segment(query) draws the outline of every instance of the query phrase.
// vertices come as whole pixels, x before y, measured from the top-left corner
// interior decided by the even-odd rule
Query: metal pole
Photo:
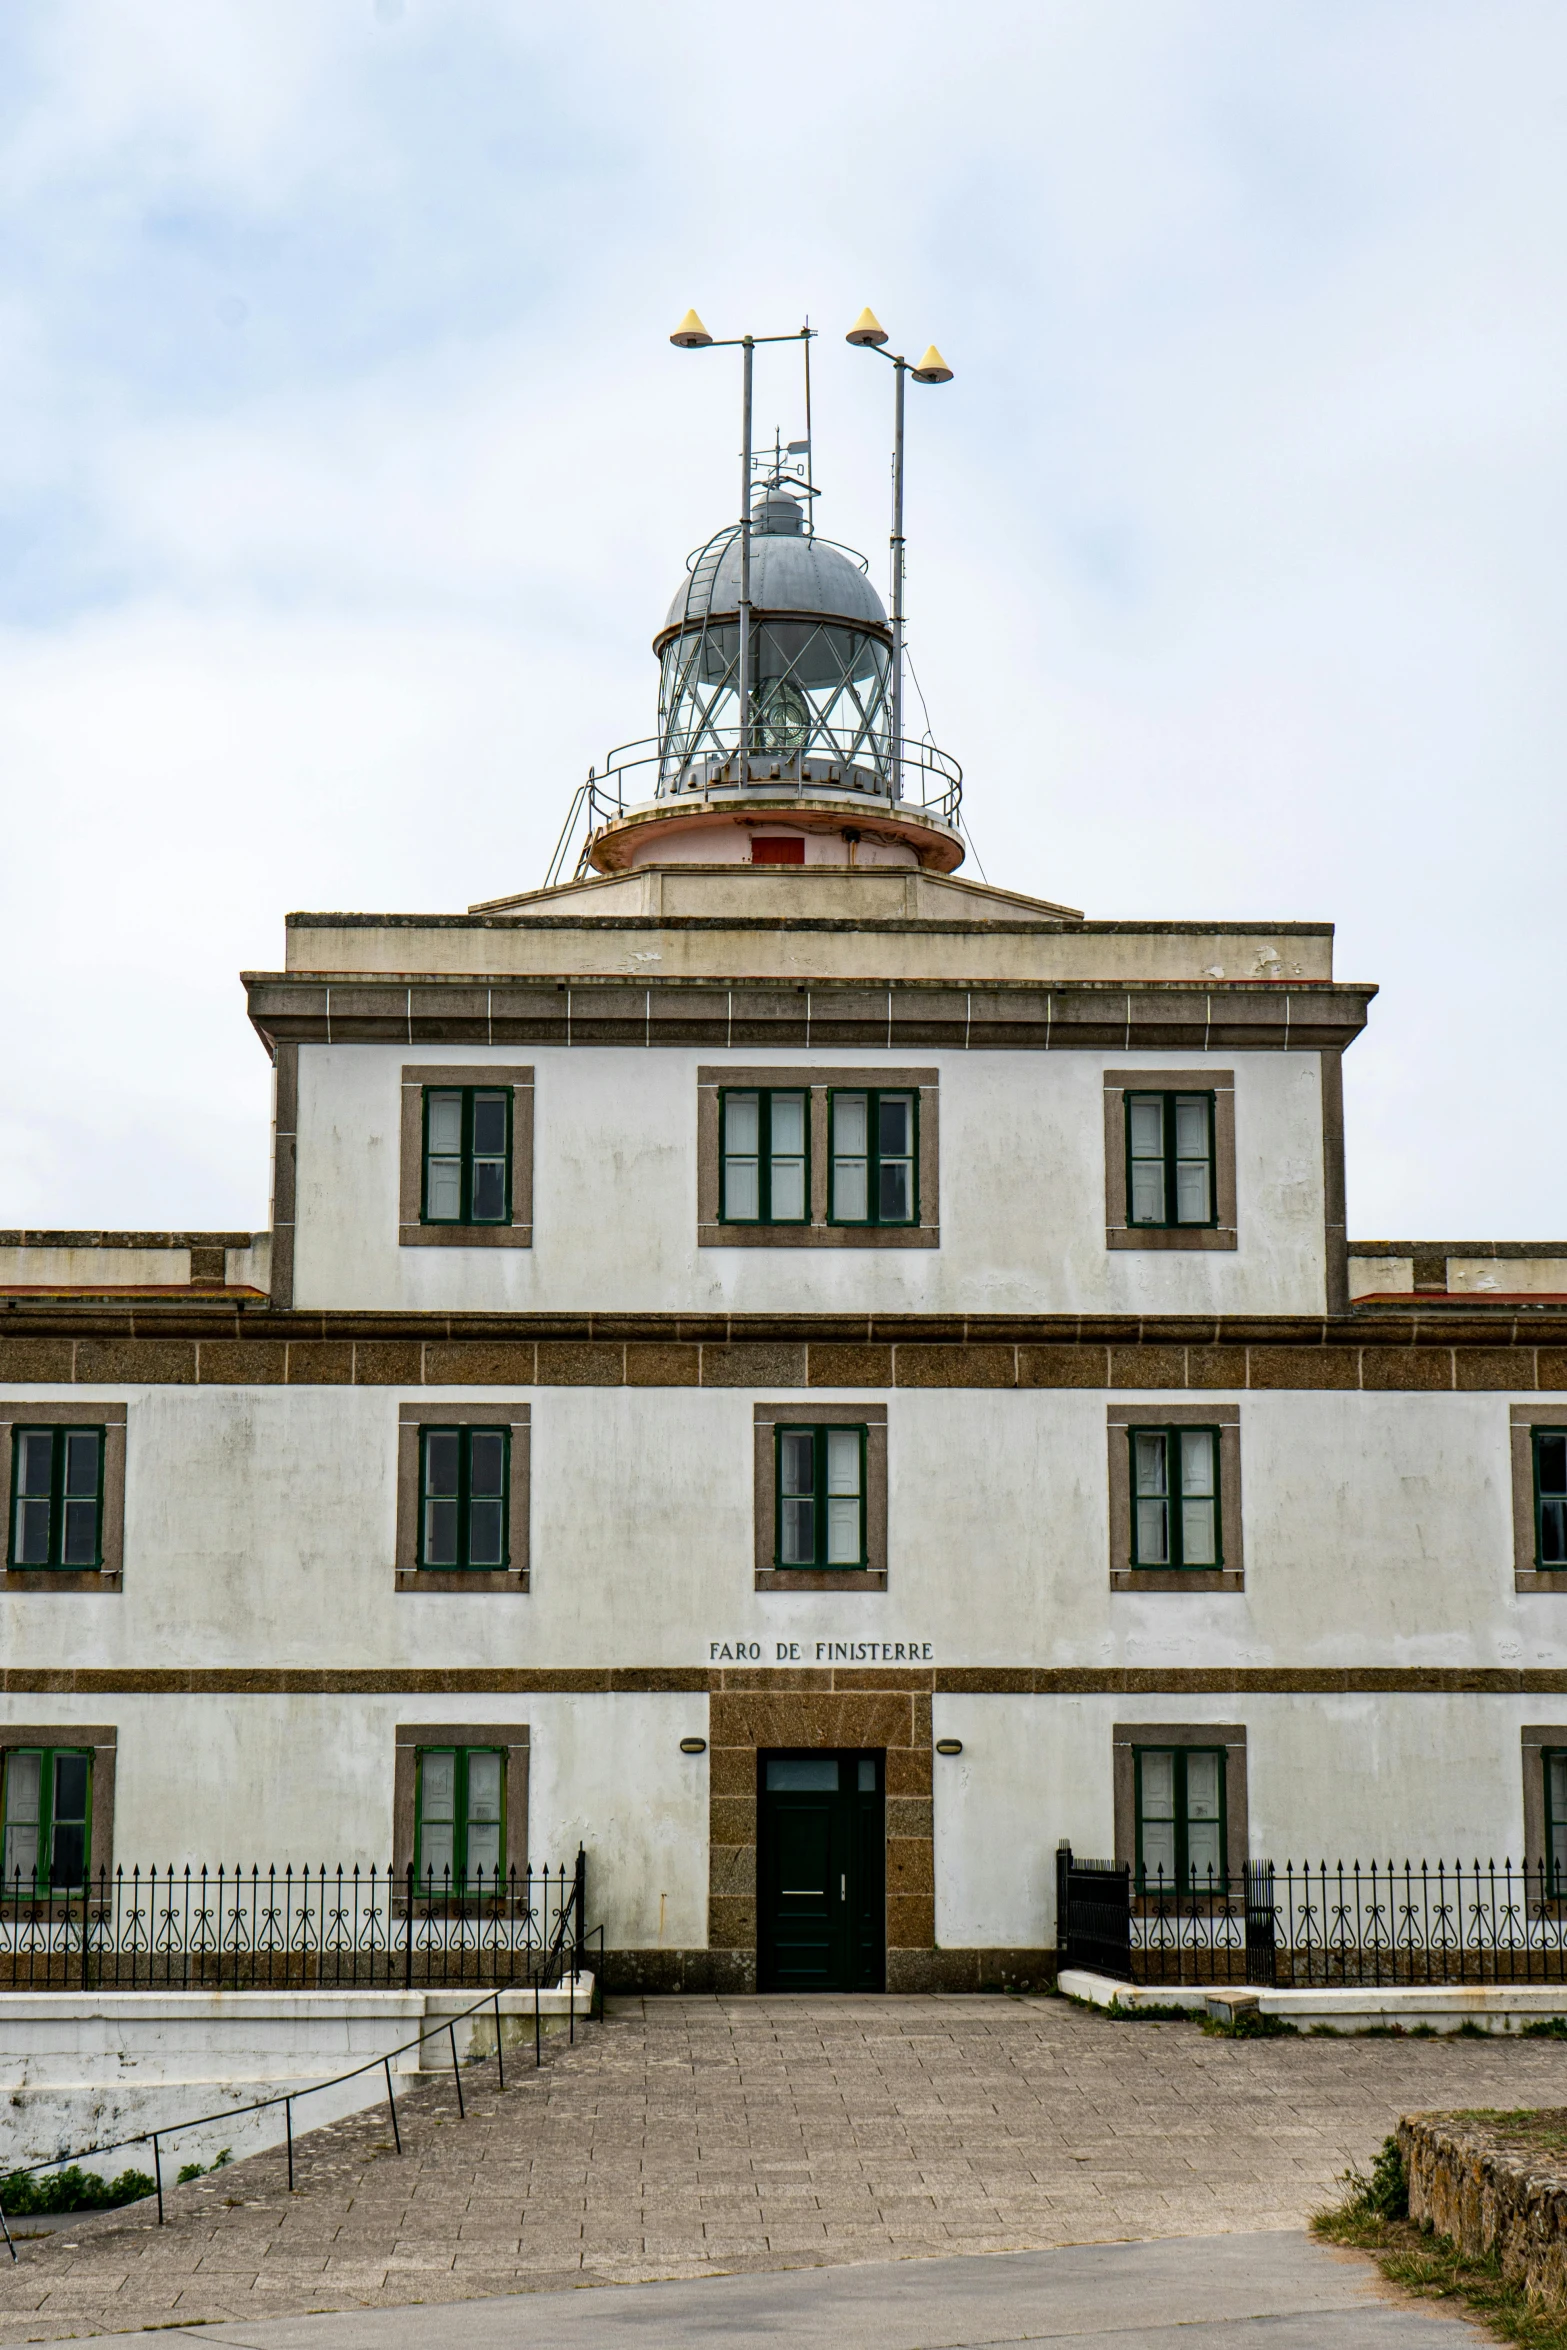
[[[287,2158],[288,2190],[291,2194],[294,2190],[294,2156],[291,2117],[291,2099],[285,2098],[285,2119],[287,2139]]]
[[[752,439],[754,338],[742,337],[743,366],[742,491],[740,526],[740,561],[738,685],[739,719],[737,782],[743,790],[749,781],[748,764],[751,741],[751,545],[750,484]]]
[[[903,678],[904,652],[904,443],[906,360],[899,355],[893,362],[895,369],[895,405],[891,550],[892,560],[892,626],[893,640],[891,790],[893,801],[901,798]]]
[[[459,2108],[459,2118],[465,2118],[465,2111],[458,2058],[455,2040],[454,2024],[448,2026],[457,2099]]]
[[[396,2109],[389,2057],[382,2059],[385,2073],[389,2113],[394,2133],[394,2142],[397,2153],[401,2155],[400,2131]]]
[[[498,2089],[503,2092],[505,2087],[502,2041],[501,2013],[499,2003],[499,1990],[497,1989],[494,2001],[497,2041]]]
[[[153,2133],[152,2140],[155,2168],[155,2179],[158,2213],[158,2224],[161,2228],[164,2224],[164,2211],[161,2172],[161,2160],[158,2133]]]

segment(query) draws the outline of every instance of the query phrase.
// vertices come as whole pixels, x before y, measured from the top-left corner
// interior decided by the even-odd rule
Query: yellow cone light
[[[921,383],[939,384],[952,380],[953,372],[944,360],[938,349],[932,344],[927,350],[920,362],[911,372],[915,381]]]
[[[861,312],[846,336],[846,342],[856,346],[881,346],[887,342],[888,336],[871,310],[865,307]]]
[[[676,348],[689,349],[708,347],[713,339],[694,309],[689,309],[669,339]]]

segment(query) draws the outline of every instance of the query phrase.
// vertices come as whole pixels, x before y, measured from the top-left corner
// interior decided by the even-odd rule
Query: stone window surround
[[[95,1569],[20,1569],[2,1565],[10,1551],[13,1529],[7,1521],[4,1548],[0,1553],[0,1589],[19,1592],[60,1593],[120,1592],[123,1588],[124,1529],[127,1405],[124,1401],[88,1402],[52,1398],[20,1399],[13,1396],[0,1401],[0,1505],[10,1512],[12,1488],[14,1427],[75,1425],[102,1426],[106,1429],[101,1530],[102,1567]]]
[[[1567,1571],[1537,1568],[1536,1561],[1535,1501],[1532,1432],[1536,1427],[1567,1428],[1567,1397],[1555,1404],[1513,1404],[1510,1408],[1510,1433],[1514,1560],[1514,1585],[1516,1592],[1567,1593]]]
[[[398,1431],[395,1588],[398,1592],[453,1593],[471,1596],[507,1592],[526,1593],[530,1587],[531,1403],[485,1405],[466,1401],[444,1404],[421,1402],[400,1403]],[[508,1428],[511,1437],[508,1470],[508,1549],[511,1563],[506,1569],[422,1569],[417,1565],[420,1431],[429,1426]]]
[[[700,1065],[697,1071],[697,1242],[699,1247],[935,1248],[939,1246],[939,1072],[934,1067],[897,1065],[833,1067],[819,1064],[779,1067]],[[917,1225],[832,1225],[828,1223],[828,1092],[861,1089],[917,1092],[917,1186],[921,1219]],[[791,1225],[748,1225],[719,1222],[720,1180],[719,1098],[721,1089],[753,1089],[807,1092],[811,1222]]]
[[[1233,1899],[1244,1899],[1245,1868],[1249,1852],[1249,1825],[1247,1799],[1247,1732],[1244,1724],[1158,1723],[1113,1724],[1112,1747],[1115,1859],[1118,1866],[1136,1865],[1136,1803],[1134,1749],[1142,1747],[1225,1748],[1225,1782],[1226,1864]]]
[[[505,1870],[523,1876],[528,1868],[528,1816],[530,1729],[526,1723],[399,1723],[394,1731],[393,1871],[404,1882],[414,1855],[416,1768],[419,1749],[445,1747],[497,1747],[505,1749]]]
[[[117,1726],[111,1725],[55,1722],[44,1726],[6,1724],[0,1727],[0,1788],[7,1755],[16,1750],[34,1748],[92,1748],[90,1873],[95,1877],[112,1869],[117,1747]]]
[[[1243,1523],[1241,1473],[1240,1406],[1234,1403],[1167,1404],[1157,1395],[1142,1403],[1115,1402],[1107,1407],[1109,1498],[1110,1584],[1112,1591],[1171,1593],[1240,1592],[1244,1589]],[[1221,1545],[1225,1564],[1219,1569],[1151,1569],[1132,1566],[1132,1506],[1129,1428],[1138,1427],[1217,1427],[1219,1432],[1219,1488]]]
[[[399,1246],[471,1247],[532,1247],[534,1067],[468,1062],[456,1065],[403,1065],[400,1076]],[[461,1087],[512,1089],[511,1222],[507,1225],[435,1225],[422,1223],[424,1117],[423,1094],[427,1087]]]
[[[1233,1251],[1238,1247],[1233,1069],[1211,1068],[1153,1070],[1109,1067],[1104,1072],[1106,1247],[1113,1250],[1188,1250]],[[1214,1168],[1217,1220],[1214,1226],[1139,1227],[1128,1224],[1125,1094],[1144,1091],[1213,1093],[1214,1097]]]
[[[1532,1874],[1542,1868],[1547,1859],[1543,1755],[1549,1749],[1567,1750],[1567,1725],[1525,1725],[1520,1732],[1523,1791],[1524,1856],[1526,1870]]]
[[[885,1403],[827,1403],[808,1395],[787,1401],[753,1404],[755,1589],[759,1591],[807,1591],[861,1594],[887,1590],[888,1461],[888,1408]],[[865,1510],[868,1569],[778,1569],[774,1566],[777,1502],[775,1428],[780,1424],[796,1426],[863,1425],[867,1429]]]

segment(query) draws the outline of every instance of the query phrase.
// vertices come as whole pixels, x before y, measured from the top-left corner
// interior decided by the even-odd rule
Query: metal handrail
[[[497,1983],[468,2009],[339,2074],[299,2088],[117,2139],[59,2153],[34,2164],[14,2168],[6,2175],[21,2178],[150,2142],[153,2151],[159,2227],[164,2224],[160,2141],[194,2129],[284,2105],[289,2193],[294,2192],[293,2103],[381,2068],[385,2075],[388,2108],[397,2153],[403,2152],[390,2067],[392,2059],[445,2033],[450,2037],[453,2071],[460,2117],[466,2119],[454,2025],[493,2005],[496,2021],[496,2054],[499,2088],[505,2089],[500,2000],[504,1986]],[[577,1989],[584,1968],[589,1932],[585,1929],[586,1855],[581,1846],[572,1873],[572,1900],[558,1912],[548,1951],[562,1973],[570,1927],[572,1967],[568,1997],[569,2040],[574,2047]],[[536,2069],[541,2063],[541,1974],[533,1978]],[[14,2263],[17,2257],[4,2208],[0,2203],[0,2230]],[[599,1938],[601,1979],[603,1926],[591,1930]]]

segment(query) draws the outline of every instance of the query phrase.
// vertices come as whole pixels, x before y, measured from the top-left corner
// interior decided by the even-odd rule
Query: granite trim
[[[1203,1068],[1154,1071],[1113,1068],[1104,1071],[1106,1247],[1112,1250],[1234,1251],[1238,1247],[1233,1069]],[[1214,1160],[1217,1219],[1215,1226],[1138,1227],[1127,1224],[1125,1094],[1130,1091],[1211,1092],[1215,1097]]]
[[[1329,1315],[1349,1312],[1346,1163],[1342,1049],[1325,1046],[1319,1050],[1323,1144],[1323,1166],[1325,1305]]]
[[[1567,1427],[1567,1401],[1557,1407],[1512,1404],[1510,1411],[1510,1441],[1514,1574],[1514,1590],[1521,1593],[1567,1593],[1567,1571],[1539,1568],[1536,1563],[1532,1429],[1540,1427]]]
[[[418,1749],[448,1745],[504,1747],[507,1755],[505,1789],[506,1829],[506,1869],[523,1876],[528,1866],[528,1818],[530,1730],[526,1723],[417,1723],[396,1725],[394,1733],[393,1868],[405,1878],[414,1853],[415,1779]]]
[[[463,1404],[403,1403],[399,1407],[398,1437],[396,1542],[394,1588],[398,1593],[449,1593],[469,1596],[526,1593],[530,1587],[531,1404],[527,1402],[491,1407]],[[433,1425],[509,1428],[511,1438],[508,1474],[508,1546],[511,1563],[507,1569],[446,1571],[417,1567],[419,1459],[420,1429]]]
[[[932,1988],[935,1944],[931,1702],[927,1686],[899,1673],[842,1676],[829,1691],[814,1674],[729,1686],[711,1696],[709,1708],[709,1948],[728,1953],[737,1988],[756,1988],[758,1917],[756,1853],[760,1753],[770,1750],[856,1749],[885,1755],[886,1991],[905,1992]]]
[[[1243,1893],[1249,1846],[1247,1787],[1247,1729],[1235,1723],[1114,1723],[1111,1735],[1116,1864],[1136,1866],[1134,1748],[1142,1746],[1225,1748],[1226,1867],[1232,1885]]]
[[[269,1264],[269,1291],[272,1308],[285,1312],[293,1307],[294,1290],[298,1104],[298,1043],[280,1039],[274,1049],[272,1152],[271,1250]]]
[[[1567,1309],[1357,1309],[1351,1316],[1199,1316],[646,1313],[514,1314],[325,1311],[284,1313],[213,1298],[110,1304],[15,1301],[0,1307],[0,1385],[134,1384],[491,1386],[578,1385],[1122,1388],[1463,1392],[1560,1394],[1567,1417]]]
[[[9,1523],[4,1527],[0,1558],[0,1590],[53,1595],[72,1593],[119,1592],[123,1590],[126,1461],[128,1406],[124,1401],[88,1402],[73,1399],[0,1397],[0,1507],[9,1512],[12,1489],[13,1431],[16,1425],[101,1425],[105,1428],[103,1502],[101,1524],[102,1566],[96,1570],[21,1569],[5,1566],[13,1534]]]
[[[697,1245],[702,1248],[750,1247],[884,1249],[936,1248],[940,1245],[939,1194],[939,1071],[929,1067],[861,1066],[825,1069],[819,1065],[798,1067],[699,1065],[697,1072]],[[918,1092],[917,1124],[919,1224],[894,1226],[844,1225],[828,1223],[828,1092],[857,1087]],[[809,1096],[810,1223],[786,1225],[745,1225],[719,1222],[720,1178],[719,1094],[722,1089],[805,1090]]]
[[[1526,1725],[1520,1730],[1525,1866],[1529,1872],[1540,1870],[1547,1860],[1543,1771],[1543,1752],[1549,1748],[1567,1749],[1567,1725]]]
[[[0,1695],[318,1696],[716,1693],[726,1691],[920,1689],[928,1693],[1003,1696],[1379,1694],[1383,1695],[1567,1696],[1567,1668],[1460,1666],[1031,1666],[1027,1665],[751,1666],[696,1665],[387,1667],[373,1665],[216,1667],[186,1666],[0,1666]]]
[[[405,1064],[401,1071],[399,1134],[399,1247],[429,1246],[455,1248],[531,1247],[533,1238],[534,1071],[532,1066],[467,1063],[430,1066]],[[512,1088],[511,1221],[506,1225],[426,1225],[421,1220],[423,1161],[423,1088],[469,1086]]]
[[[1238,1592],[1244,1590],[1244,1567],[1240,1440],[1240,1408],[1237,1404],[1169,1405],[1157,1402],[1146,1405],[1112,1404],[1107,1409],[1109,1520],[1109,1580],[1112,1591],[1188,1594],[1200,1592]],[[1226,1563],[1221,1569],[1161,1570],[1132,1567],[1132,1504],[1128,1430],[1134,1426],[1215,1426],[1219,1429],[1221,1538]]]
[[[855,1595],[888,1589],[888,1406],[875,1403],[811,1403],[757,1403],[753,1405],[754,1509],[754,1588],[759,1591],[819,1591]],[[866,1515],[868,1568],[861,1570],[777,1570],[773,1563],[777,1495],[774,1429],[780,1420],[790,1424],[866,1426]]]

